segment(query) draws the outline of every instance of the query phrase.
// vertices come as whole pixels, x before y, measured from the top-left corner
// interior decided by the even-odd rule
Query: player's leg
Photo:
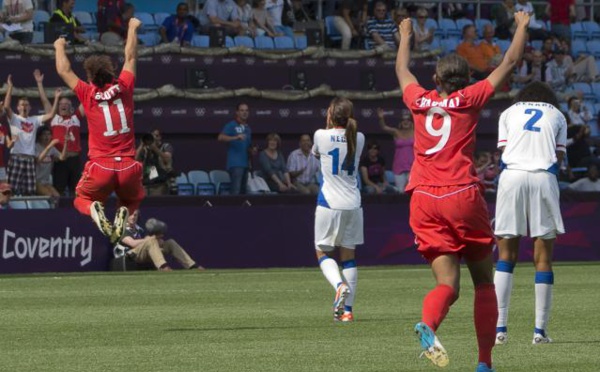
[[[479,354],[478,361],[479,365],[477,371],[492,371],[492,350],[494,346],[496,337],[496,327],[498,316],[498,308],[493,280],[493,257],[491,253],[491,247],[472,248],[473,252],[476,248],[482,252],[487,252],[487,255],[482,259],[476,255],[465,255],[465,259],[469,269],[475,289],[474,306],[474,320],[478,344]]]
[[[168,265],[156,238],[154,237],[146,237],[143,243],[131,250],[135,254],[136,262],[141,263],[146,263],[151,262],[158,270],[163,271],[171,271],[171,269]]]
[[[94,222],[102,233],[106,236],[110,237],[113,231],[113,227],[109,220],[105,216],[103,204],[112,191],[111,183],[113,177],[112,172],[105,169],[94,161],[88,161],[81,178],[78,183],[76,190],[76,196],[74,200],[74,206],[80,213],[91,217]]]
[[[496,344],[505,344],[508,339],[507,329],[510,300],[513,284],[513,273],[518,257],[520,237],[512,237],[508,236],[502,237],[498,237],[497,242],[499,256],[494,277],[494,281],[498,305],[498,319],[496,327]]]
[[[535,276],[535,325],[533,343],[535,344],[548,343],[553,341],[546,335],[547,325],[552,305],[552,296],[554,280],[554,276],[552,268],[552,260],[554,244],[555,239],[549,239],[550,235],[546,237],[539,237],[534,239],[534,262],[536,271]]]
[[[170,239],[163,242],[162,249],[164,254],[169,254],[173,256],[184,268],[189,269],[196,268],[200,267],[196,263],[178,243],[174,239]]]
[[[343,314],[339,319],[344,322],[350,322],[354,320],[353,313],[353,308],[356,294],[358,277],[358,270],[355,258],[355,252],[356,246],[364,243],[364,232],[363,211],[361,207],[360,209],[343,211],[342,216],[339,239],[340,243],[340,258],[342,266],[342,273],[345,283],[349,286],[350,292],[344,304]]]
[[[118,208],[115,216],[113,233],[111,236],[111,242],[115,243],[121,240],[125,231],[128,216],[138,210],[141,203],[145,195],[144,187],[142,183],[143,175],[141,163],[130,159],[123,159],[122,161],[114,163],[114,167],[120,169],[117,173],[117,178],[115,192],[118,198]]]

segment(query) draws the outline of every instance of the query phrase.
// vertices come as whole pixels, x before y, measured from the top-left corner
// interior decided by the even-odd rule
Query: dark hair
[[[464,88],[468,85],[470,78],[470,73],[469,66],[466,60],[457,54],[453,53],[444,57],[437,62],[436,71],[436,76],[443,91],[449,94]]]
[[[23,97],[19,97],[17,101],[17,103],[21,101],[25,101],[29,102],[29,101],[28,97],[22,96]]]
[[[86,72],[89,82],[90,81],[96,86],[102,89],[105,85],[110,84],[115,80],[114,71],[114,66],[109,56],[105,55],[92,55],[84,60],[84,68]]]
[[[146,133],[142,135],[142,140],[143,144],[148,146],[153,144],[155,141],[154,137],[153,135],[149,133]]]
[[[131,3],[128,2],[124,4],[123,9],[123,13],[124,13],[133,8],[134,8],[134,5]]]
[[[236,106],[236,111],[239,111],[240,107],[244,105],[248,106],[248,104],[247,103],[242,101],[243,102],[239,102]]]
[[[374,141],[370,142],[369,142],[367,146],[367,150],[370,150],[374,148],[378,149],[380,148],[378,143]]]
[[[462,30],[462,36],[464,37],[465,34],[468,29],[472,27],[474,28],[475,26],[471,24],[468,24],[464,26]]]
[[[556,95],[552,89],[549,85],[543,82],[535,81],[528,84],[522,88],[515,98],[514,102],[542,102],[547,103],[552,105],[556,108],[560,107],[558,99]]]
[[[188,4],[184,2],[180,2],[179,4],[178,2],[176,9],[178,10],[180,7],[185,6],[189,11],[189,6]]]
[[[568,99],[568,104],[567,106],[570,110],[571,106],[572,101],[580,99],[578,98],[579,97],[573,96]]]
[[[330,123],[327,123],[328,127],[332,125],[342,127],[346,129],[345,134],[347,146],[347,153],[344,162],[346,164],[353,164],[356,151],[357,139],[357,124],[353,114],[353,104],[348,98],[336,97],[331,101],[329,108],[329,115]]]
[[[41,138],[41,137],[45,132],[52,133],[51,129],[49,127],[45,126],[40,126],[42,127],[39,127],[36,133],[36,142],[39,142]]]

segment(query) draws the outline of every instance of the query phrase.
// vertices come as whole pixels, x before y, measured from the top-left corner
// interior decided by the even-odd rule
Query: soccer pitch
[[[334,324],[330,308],[334,292],[317,269],[227,270],[209,270],[205,272],[139,272],[123,274],[0,276],[0,371],[78,371],[145,371],[421,371],[438,370],[427,359],[418,359],[419,347],[411,329],[419,319],[422,297],[434,285],[429,269],[424,267],[360,268],[355,315],[357,322],[350,324]],[[562,265],[555,267],[555,301],[548,334],[556,341],[549,345],[531,345],[534,315],[534,274],[530,263],[517,266],[509,323],[509,344],[494,349],[494,360],[497,371],[590,372],[599,370],[600,318],[598,293],[600,264]],[[476,342],[472,317],[473,289],[467,272],[463,271],[461,296],[437,334],[451,357],[446,371],[474,371],[476,366]]]

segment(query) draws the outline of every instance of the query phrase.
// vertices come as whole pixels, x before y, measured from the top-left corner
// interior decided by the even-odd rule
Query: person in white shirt
[[[580,99],[576,97],[571,97],[568,101],[568,107],[569,109],[568,114],[570,121],[571,125],[586,125],[591,119],[592,121],[592,116],[588,110],[587,106],[583,105],[582,104]]]
[[[33,18],[34,8],[32,0],[3,0],[2,11],[0,15],[0,23],[7,24],[12,27],[12,31],[9,31],[9,36],[13,39],[18,41],[22,44],[30,44],[33,39]]]
[[[600,192],[600,184],[598,168],[597,164],[591,164],[588,168],[588,173],[587,177],[578,180],[569,185],[567,189],[571,190],[585,192]]]
[[[529,35],[531,40],[545,40],[550,34],[546,30],[543,22],[536,19],[535,10],[531,2],[524,0],[518,0],[517,4],[515,4],[515,9],[517,12],[522,11],[528,13],[530,16],[529,31]]]
[[[300,193],[305,194],[317,194],[319,191],[319,186],[316,182],[319,169],[319,160],[312,154],[311,149],[313,144],[310,135],[304,134],[300,136],[299,148],[290,153],[287,160],[287,167],[292,179],[293,184]]]
[[[292,7],[291,0],[267,0],[265,8],[269,14],[274,25],[276,32],[281,33],[291,38],[294,38],[293,28],[288,25],[284,24],[284,19],[293,25],[294,19]]]
[[[355,258],[355,247],[363,243],[363,213],[361,205],[361,197],[357,179],[359,159],[364,146],[365,139],[363,134],[357,131],[357,124],[353,116],[353,103],[345,98],[335,98],[330,104],[327,114],[327,129],[316,130],[314,137],[313,154],[320,159],[322,178],[321,189],[318,196],[314,227],[316,255],[323,274],[336,291],[333,307],[334,321],[350,322],[354,320],[352,310],[356,293],[357,277],[357,270]],[[343,269],[340,276],[338,262],[332,257],[338,247],[339,255]]]
[[[29,116],[31,108],[30,104],[27,98],[23,97],[18,99],[17,110],[18,114],[14,114],[10,107],[13,87],[12,77],[9,75],[7,81],[7,90],[3,108],[7,115],[8,120],[10,124],[11,135],[14,142],[10,152],[10,156],[8,164],[8,179],[14,193],[18,195],[36,195],[36,168],[35,164],[36,154],[36,133],[38,129],[43,123],[52,119],[57,111],[57,106],[62,92],[59,88],[55,92],[54,103],[51,111],[43,115],[33,116]]]
[[[523,88],[516,97],[516,103],[503,112],[499,119],[498,146],[502,151],[502,161],[506,167],[500,176],[496,203],[495,234],[498,240],[499,258],[494,279],[499,309],[496,344],[505,344],[507,340],[507,322],[514,268],[517,262],[520,237],[527,235],[528,227],[534,242],[535,285],[536,311],[533,344],[549,343],[553,341],[545,334],[551,307],[554,278],[552,268],[552,254],[556,235],[565,232],[559,206],[559,188],[556,174],[566,152],[567,122],[560,110],[558,100],[552,89],[547,84],[540,82],[532,82]]]

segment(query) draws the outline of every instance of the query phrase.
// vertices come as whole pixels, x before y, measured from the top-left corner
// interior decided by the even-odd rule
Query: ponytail
[[[347,153],[344,162],[347,165],[354,163],[355,156],[357,143],[357,124],[356,120],[352,118],[348,118],[346,126],[345,134],[347,146]]]

